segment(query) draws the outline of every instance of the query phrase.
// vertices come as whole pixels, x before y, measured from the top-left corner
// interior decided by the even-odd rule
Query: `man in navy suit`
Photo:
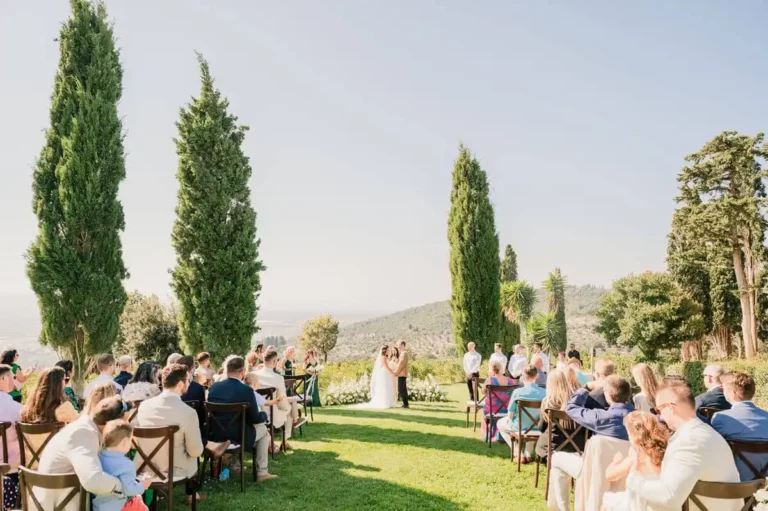
[[[704,384],[708,390],[695,398],[695,404],[697,412],[702,407],[710,407],[725,410],[730,409],[731,405],[725,398],[723,392],[721,379],[725,372],[722,366],[716,365],[708,365],[703,372]]]
[[[206,443],[205,417],[204,404],[206,398],[205,389],[200,383],[194,381],[193,376],[195,368],[195,359],[190,356],[184,356],[179,359],[178,363],[187,367],[189,371],[189,385],[186,393],[180,398],[185,402],[196,402],[195,411],[197,412],[204,444]]]
[[[751,401],[756,391],[755,380],[749,375],[742,372],[729,372],[722,377],[723,391],[726,398],[732,405],[731,409],[716,413],[711,422],[711,426],[727,440],[743,442],[768,442],[768,411],[759,408]],[[768,465],[768,454],[754,453],[744,453],[745,458],[760,472]],[[750,481],[758,478],[746,463],[737,456],[735,459],[741,481]]]
[[[245,420],[246,426],[244,444],[246,449],[250,450],[252,445],[256,447],[257,481],[259,482],[278,477],[268,473],[268,454],[270,442],[270,436],[266,427],[267,417],[266,413],[259,411],[256,401],[254,390],[242,382],[246,372],[244,359],[239,356],[231,356],[225,363],[227,378],[212,385],[209,390],[208,397],[208,402],[225,404],[240,403],[247,403],[247,407]],[[220,442],[228,440],[233,444],[239,444],[243,441],[241,437],[241,424],[239,420],[229,424],[231,414],[218,414],[216,418],[220,424],[228,429],[224,431],[214,423],[211,428],[209,440]]]

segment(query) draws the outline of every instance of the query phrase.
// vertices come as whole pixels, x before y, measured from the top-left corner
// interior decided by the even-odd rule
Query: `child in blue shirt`
[[[280,400],[278,399],[268,400],[263,396],[257,392],[260,384],[259,379],[257,374],[253,372],[248,372],[244,379],[245,384],[249,386],[254,390],[256,402],[258,407],[259,407],[259,411],[263,411],[264,406],[269,407],[276,404]]]
[[[139,511],[148,509],[141,499],[141,496],[151,483],[151,479],[146,479],[142,482],[138,481],[134,463],[126,455],[131,448],[131,443],[133,428],[128,422],[121,420],[114,420],[107,423],[103,432],[105,450],[100,455],[102,470],[106,473],[118,478],[121,482],[123,490],[123,497],[102,495],[95,496],[93,500],[93,511],[120,511],[125,510]]]

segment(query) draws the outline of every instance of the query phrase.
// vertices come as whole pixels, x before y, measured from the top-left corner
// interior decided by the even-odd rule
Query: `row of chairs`
[[[768,476],[768,464],[761,469],[756,468],[746,455],[755,453],[768,456],[768,442],[746,442],[728,441],[734,456],[742,461],[752,471],[754,480],[742,483],[717,483],[701,481],[697,482],[684,506],[683,511],[689,511],[689,502],[695,503],[701,511],[708,511],[698,497],[718,499],[743,499],[746,503],[741,511],[749,511],[755,504],[754,493],[765,486],[765,481]],[[549,492],[552,455],[556,452],[571,449],[578,454],[584,456],[586,451],[581,446],[586,446],[591,432],[584,427],[574,423],[564,411],[551,409],[542,411],[548,418],[547,438],[548,442],[546,482],[544,496],[545,501]],[[535,401],[517,400],[517,416],[518,431],[511,434],[517,443],[518,472],[521,472],[521,456],[524,443],[530,441],[538,441],[542,433],[536,429],[538,421],[533,418],[532,410],[541,410],[541,402]],[[488,398],[491,411],[494,397],[500,392],[512,393],[509,386],[486,386],[486,396],[480,398],[478,394],[479,387],[485,379],[473,378],[473,385],[475,400],[467,402],[467,428],[469,424],[469,413],[472,408],[475,412],[475,431],[477,412]],[[486,438],[491,446],[490,433],[498,420],[507,414],[484,414],[488,433]],[[536,456],[535,487],[538,487],[542,457]],[[705,417],[710,418],[720,409],[705,409],[700,410]],[[553,445],[555,434],[565,439],[558,445]],[[522,428],[524,416],[531,423],[527,429]],[[514,452],[510,448],[510,459],[514,460]],[[583,437],[583,443],[579,444],[579,437]],[[563,424],[571,424],[568,429]]]

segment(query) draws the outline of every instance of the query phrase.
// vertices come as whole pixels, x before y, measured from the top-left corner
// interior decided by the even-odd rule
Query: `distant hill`
[[[452,339],[451,312],[449,301],[441,301],[428,304],[387,315],[352,324],[341,328],[338,344],[330,356],[334,360],[361,359],[372,358],[376,350],[381,344],[399,339],[405,340],[410,348],[419,356],[439,358],[455,355],[455,346]],[[599,299],[608,290],[587,284],[586,286],[569,286],[566,290],[566,311],[569,342],[574,342],[579,346],[591,346],[601,342],[601,337],[593,332],[598,320],[594,314],[599,307]],[[546,311],[546,291],[538,290],[537,311]]]

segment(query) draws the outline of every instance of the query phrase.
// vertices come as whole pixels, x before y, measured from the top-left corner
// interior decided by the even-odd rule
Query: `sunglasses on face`
[[[673,407],[677,405],[673,402],[669,402],[667,403],[661,404],[657,404],[656,409],[659,413],[666,408]]]

